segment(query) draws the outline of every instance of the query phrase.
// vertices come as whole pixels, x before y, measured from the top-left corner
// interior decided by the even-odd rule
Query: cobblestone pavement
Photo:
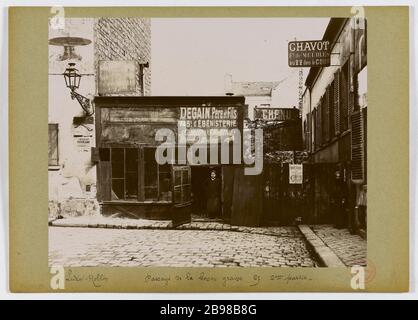
[[[352,266],[354,265],[367,266],[367,241],[362,238],[358,235],[353,235],[346,229],[337,229],[329,225],[312,225],[311,228],[326,245],[331,248],[334,253],[341,259],[346,266]]]
[[[78,266],[137,266],[208,267],[249,267],[253,266],[286,267],[312,267],[316,265],[307,248],[303,237],[295,227],[255,228],[249,229],[266,229],[266,235],[250,231],[244,232],[217,230],[176,230],[146,229],[134,230],[124,229],[57,227],[50,226],[49,231],[49,265]]]
[[[301,235],[297,228],[291,227],[254,227],[234,226],[225,223],[213,221],[194,221],[180,225],[174,228],[172,224],[171,220],[159,220],[137,219],[130,219],[114,217],[104,217],[100,215],[95,215],[91,216],[85,216],[68,218],[51,221],[51,226],[64,227],[109,228],[122,229],[168,229],[191,230],[220,230],[235,231],[258,234],[271,235],[289,237],[297,237]]]

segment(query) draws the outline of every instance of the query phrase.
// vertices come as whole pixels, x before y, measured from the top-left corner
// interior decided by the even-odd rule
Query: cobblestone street
[[[352,266],[354,265],[367,266],[367,242],[358,235],[351,235],[347,229],[336,229],[329,225],[315,225],[310,227],[319,237],[341,260],[346,266]]]
[[[198,267],[255,267],[259,266],[278,267],[313,267],[318,265],[311,256],[301,233],[294,227],[273,228],[264,233],[215,230],[180,230],[146,229],[132,230],[126,229],[87,228],[65,227],[49,227],[49,265],[74,266],[147,266]]]

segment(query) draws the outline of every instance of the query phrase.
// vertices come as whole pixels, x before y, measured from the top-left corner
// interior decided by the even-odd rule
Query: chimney
[[[234,94],[232,90],[232,75],[228,73],[226,73],[224,77],[224,86],[225,94],[228,96],[232,96]]]

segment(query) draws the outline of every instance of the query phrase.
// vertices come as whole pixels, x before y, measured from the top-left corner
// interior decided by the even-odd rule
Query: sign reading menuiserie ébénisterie
[[[187,129],[219,129],[223,128],[230,129],[239,127],[238,119],[239,115],[238,108],[234,107],[197,107],[180,107],[180,115],[179,122],[181,120]]]
[[[289,67],[325,67],[330,65],[330,46],[329,41],[317,40],[310,41],[292,41],[288,43],[288,63]]]

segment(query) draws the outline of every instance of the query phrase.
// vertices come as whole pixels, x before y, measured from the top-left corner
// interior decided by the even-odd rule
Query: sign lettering
[[[288,63],[289,67],[325,67],[330,65],[330,46],[329,41],[292,41],[288,43]]]
[[[180,107],[180,119],[185,125],[186,129],[219,129],[223,128],[227,129],[238,128],[238,112],[237,108],[233,107],[222,108],[212,107]]]
[[[256,108],[255,107],[254,112],[255,119],[260,119],[266,121],[280,121],[295,120],[299,118],[299,110],[295,108]]]
[[[302,184],[303,180],[303,165],[301,164],[289,164],[289,184]]]

